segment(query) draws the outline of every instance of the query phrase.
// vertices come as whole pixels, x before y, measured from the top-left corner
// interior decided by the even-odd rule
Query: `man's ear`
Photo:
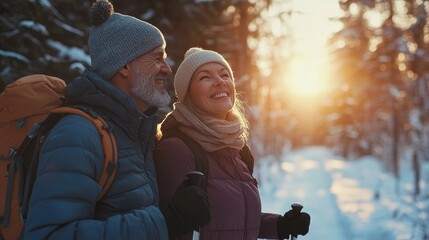
[[[130,68],[129,64],[124,65],[121,69],[120,68],[118,72],[121,76],[125,77],[128,77],[130,73]]]
[[[131,76],[132,78],[131,68],[129,64],[127,64],[118,70],[110,80],[110,83],[126,93],[129,93],[130,88],[132,87],[132,81]]]

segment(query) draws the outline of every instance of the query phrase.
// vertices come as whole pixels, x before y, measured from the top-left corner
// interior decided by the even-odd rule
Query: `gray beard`
[[[143,74],[139,71],[133,71],[134,79],[133,86],[130,90],[136,97],[152,106],[158,107],[159,108],[166,107],[171,103],[171,98],[167,91],[160,92],[156,89],[155,82],[155,77],[148,77]]]

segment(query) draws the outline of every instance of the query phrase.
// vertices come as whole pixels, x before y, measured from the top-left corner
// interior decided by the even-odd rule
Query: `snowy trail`
[[[291,208],[290,205],[295,202],[300,203],[304,206],[303,210],[311,215],[310,232],[305,236],[299,236],[300,240],[317,240],[321,239],[338,240],[429,240],[428,214],[429,202],[426,198],[412,199],[412,172],[407,161],[401,162],[400,195],[396,193],[396,182],[398,182],[391,173],[384,170],[379,160],[371,156],[366,156],[346,161],[340,157],[334,155],[332,150],[324,147],[306,147],[306,148],[291,151],[285,149],[279,161],[272,157],[265,157],[257,162],[255,174],[259,182],[259,188],[262,201],[262,208],[264,212],[283,213]],[[429,170],[429,163],[424,168]]]
[[[269,159],[258,165],[260,171],[265,173],[260,181],[260,187],[263,211],[268,212],[283,213],[290,209],[290,205],[295,202],[301,203],[304,207],[303,211],[308,212],[311,216],[310,232],[305,236],[300,237],[300,239],[314,240],[319,239],[341,240],[348,239],[352,239],[347,221],[343,216],[340,211],[335,197],[330,190],[332,183],[332,175],[325,169],[334,167],[336,162],[331,153],[324,148],[311,148],[310,151],[303,150],[294,152],[291,154],[284,154],[281,162],[277,162],[273,159]]]

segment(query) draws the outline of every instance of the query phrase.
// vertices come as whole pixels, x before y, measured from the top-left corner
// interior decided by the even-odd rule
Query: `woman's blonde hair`
[[[240,94],[236,92],[235,93],[235,100],[234,105],[231,111],[231,113],[237,117],[243,130],[242,138],[246,143],[249,137],[249,122],[245,114],[245,107],[244,103],[240,98]]]

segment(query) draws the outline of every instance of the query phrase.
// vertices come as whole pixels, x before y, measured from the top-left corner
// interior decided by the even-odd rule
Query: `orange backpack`
[[[24,225],[27,208],[37,170],[39,152],[45,136],[62,117],[68,114],[76,114],[84,117],[94,124],[100,134],[104,153],[104,168],[103,173],[98,182],[102,187],[102,192],[98,199],[102,197],[110,187],[117,169],[117,147],[114,135],[107,123],[94,112],[76,107],[68,107],[62,106],[66,84],[63,80],[55,77],[40,74],[36,74],[21,78],[8,85],[0,95],[0,239],[19,239]]]

